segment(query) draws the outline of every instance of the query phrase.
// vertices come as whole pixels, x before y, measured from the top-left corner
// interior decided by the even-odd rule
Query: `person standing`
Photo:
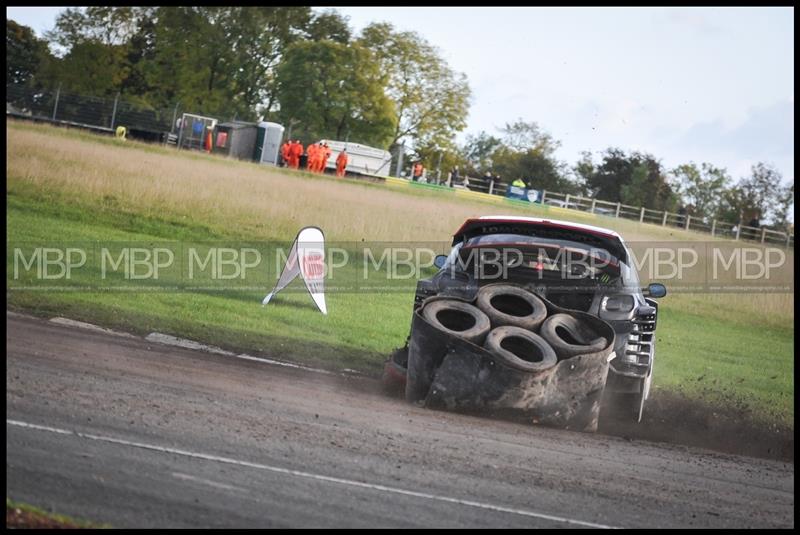
[[[327,167],[327,164],[332,154],[332,150],[327,143],[324,143],[323,148],[319,171],[320,173],[324,173]]]
[[[285,167],[289,166],[289,160],[290,140],[286,140],[281,147],[282,166]]]
[[[206,129],[206,133],[204,143],[204,150],[209,153],[213,152],[212,151],[213,143],[212,138],[212,134],[213,130],[211,126],[207,126]]]
[[[325,150],[322,140],[314,147],[314,155],[313,172],[318,173],[322,173],[323,162],[325,155]]]
[[[424,171],[424,167],[420,161],[418,161],[414,164],[412,174],[412,178],[414,182],[418,182],[422,177]]]
[[[287,156],[287,163],[289,168],[294,168],[295,158],[295,141],[291,139],[288,143]]]
[[[290,155],[291,155],[291,167],[295,169],[299,169],[300,156],[302,155],[303,151],[303,147],[299,140],[295,138],[293,145]]]
[[[336,177],[344,177],[345,173],[346,166],[348,162],[348,157],[346,153],[346,149],[343,149],[337,157],[336,162]]]
[[[316,167],[317,151],[318,151],[316,143],[310,143],[306,149],[307,159],[306,165],[306,169],[310,172],[314,172]]]

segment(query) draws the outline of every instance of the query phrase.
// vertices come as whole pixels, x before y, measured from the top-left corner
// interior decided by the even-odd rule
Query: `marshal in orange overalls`
[[[345,173],[346,166],[348,162],[348,157],[346,153],[346,150],[342,150],[337,157],[336,162],[336,177],[344,177]]]

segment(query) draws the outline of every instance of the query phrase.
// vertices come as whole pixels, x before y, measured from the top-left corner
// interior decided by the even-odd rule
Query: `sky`
[[[573,165],[584,151],[591,151],[598,162],[600,153],[608,147],[645,151],[657,156],[668,170],[686,162],[708,162],[727,169],[735,180],[749,173],[750,166],[759,161],[774,164],[788,182],[794,179],[794,8],[686,8],[400,7],[335,7],[345,16],[356,33],[371,22],[386,21],[399,30],[415,31],[436,48],[454,70],[465,73],[473,93],[466,129],[458,137],[459,142],[482,131],[498,136],[498,128],[517,120],[534,121],[562,144],[555,156]],[[7,8],[7,17],[32,27],[39,36],[53,27],[57,14],[65,8]]]

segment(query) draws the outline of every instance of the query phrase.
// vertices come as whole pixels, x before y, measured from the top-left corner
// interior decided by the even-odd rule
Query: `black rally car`
[[[436,296],[473,301],[480,287],[501,282],[520,286],[542,297],[561,308],[584,312],[603,320],[613,327],[615,339],[604,390],[628,410],[637,421],[641,419],[644,404],[649,394],[653,371],[658,304],[654,299],[666,296],[666,288],[657,282],[642,289],[635,269],[630,249],[616,232],[598,227],[564,221],[526,217],[500,216],[485,216],[466,220],[454,235],[450,254],[437,257],[436,266],[440,269],[433,277],[417,282],[414,310],[418,310],[426,299]],[[390,387],[403,387],[407,380],[408,344],[395,352],[385,364],[384,383]]]

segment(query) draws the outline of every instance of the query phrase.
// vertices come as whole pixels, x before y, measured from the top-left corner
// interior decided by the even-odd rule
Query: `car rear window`
[[[468,265],[504,262],[511,268],[521,272],[537,272],[539,278],[580,279],[597,279],[611,277],[616,278],[620,275],[619,260],[607,250],[578,242],[513,234],[493,234],[472,237],[468,239],[459,252],[462,265]]]

